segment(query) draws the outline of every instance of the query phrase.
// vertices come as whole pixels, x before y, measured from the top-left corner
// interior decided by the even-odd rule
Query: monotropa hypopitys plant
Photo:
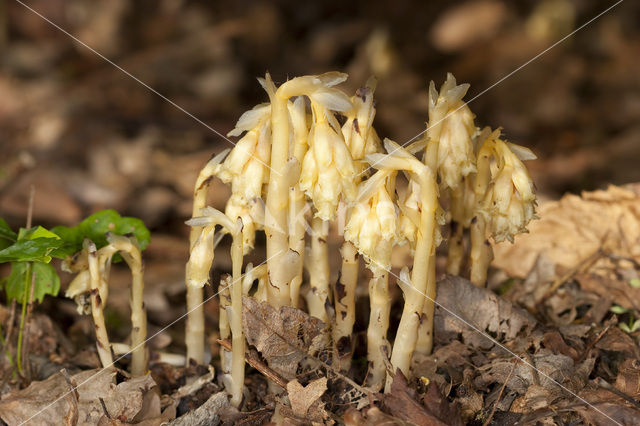
[[[348,78],[344,73],[331,73],[293,78],[277,87],[268,74],[260,81],[270,100],[244,113],[230,135],[241,137],[234,148],[213,157],[200,173],[195,187],[189,261],[186,274],[189,314],[186,339],[188,359],[203,363],[205,331],[202,310],[202,287],[208,283],[219,234],[232,234],[233,275],[225,276],[220,283],[220,336],[232,338],[232,355],[221,349],[225,385],[237,407],[242,399],[245,342],[241,325],[242,297],[248,297],[253,281],[258,279],[258,289],[252,296],[278,307],[287,306],[302,308],[332,327],[333,363],[338,370],[348,371],[351,364],[359,267],[361,257],[370,273],[368,284],[370,314],[367,335],[369,370],[365,385],[374,390],[389,389],[388,364],[410,377],[411,358],[415,352],[430,353],[433,346],[433,317],[436,292],[436,249],[446,234],[449,239],[447,272],[458,275],[468,270],[474,284],[484,285],[492,255],[489,237],[499,242],[526,230],[527,223],[534,217],[535,196],[531,179],[522,161],[536,158],[528,149],[502,140],[500,131],[476,127],[474,115],[463,99],[470,86],[458,84],[450,73],[438,92],[432,82],[429,89],[429,117],[423,138],[406,147],[387,139],[383,144],[374,128],[376,80],[371,79],[351,97],[336,87]],[[206,193],[214,176],[231,186],[231,194],[224,213],[205,205]],[[405,304],[393,344],[388,340],[391,299],[390,285],[396,283],[402,290]],[[244,257],[254,249],[256,232],[265,232],[266,256],[264,265],[244,264]],[[328,249],[332,228],[344,237],[340,249],[342,264],[334,266],[338,276],[332,275]],[[392,254],[398,245],[408,245],[414,260],[395,274],[392,270]],[[468,233],[470,244],[465,248]]]

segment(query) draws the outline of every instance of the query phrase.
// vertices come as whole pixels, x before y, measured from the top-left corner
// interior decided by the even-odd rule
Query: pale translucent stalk
[[[389,325],[390,309],[391,305],[388,285],[389,275],[387,271],[381,268],[372,268],[373,276],[369,283],[370,312],[369,325],[367,331],[367,343],[369,368],[366,380],[367,386],[378,392],[383,386],[385,382],[387,362],[390,351],[390,347],[387,337],[387,333]]]
[[[230,288],[232,284],[232,278],[230,275],[226,275],[220,279],[218,294],[219,292],[219,327],[220,339],[223,340],[229,339],[231,335],[231,330],[229,320],[227,313],[227,309],[231,304],[231,292]],[[220,351],[221,369],[224,374],[230,374],[232,370],[231,353],[223,347],[220,347]]]
[[[334,354],[335,363],[341,371],[348,371],[350,367],[351,363],[353,343],[352,340],[353,326],[355,321],[355,295],[358,278],[359,260],[357,249],[351,242],[345,241],[340,250],[342,261],[340,276],[336,283],[334,292],[335,323],[333,328]]]
[[[429,259],[429,282],[427,286],[426,296],[423,309],[423,313],[418,330],[418,339],[417,339],[415,352],[428,355],[432,352],[433,346],[433,336],[434,302],[436,295],[435,268],[436,260],[436,256],[432,255]]]
[[[131,305],[131,320],[132,324],[131,339],[132,354],[131,365],[131,374],[134,376],[140,376],[145,374],[147,370],[147,364],[148,358],[145,344],[147,332],[147,326],[146,313],[143,299],[144,289],[143,270],[140,249],[128,238],[110,234],[107,238],[110,243],[118,250],[130,269],[132,274],[131,295],[130,303]]]
[[[460,214],[463,210],[463,194],[462,196],[463,186],[450,190],[451,196],[451,203],[450,210],[452,215],[450,228],[451,230],[448,242],[448,253],[446,270],[448,274],[455,275],[460,275],[462,264],[464,257],[464,251],[463,236],[464,232],[463,219]]]
[[[482,216],[478,215],[475,220],[471,225],[471,247],[470,258],[471,264],[470,277],[470,281],[479,287],[484,287],[487,279],[487,272],[490,264],[493,259],[493,250],[486,236],[486,222]]]
[[[394,369],[399,369],[408,378],[412,354],[415,349],[420,320],[425,304],[432,301],[425,302],[424,294],[435,299],[435,283],[434,268],[429,268],[429,259],[434,253],[435,214],[437,203],[437,190],[434,177],[430,169],[426,168],[420,177],[421,199],[421,222],[417,237],[410,289],[405,290],[405,302],[392,353],[391,362]],[[385,392],[390,391],[391,379],[389,376],[385,387]]]
[[[204,350],[205,342],[203,294],[203,287],[195,286],[189,284],[189,276],[186,276],[186,292],[187,314],[185,334],[185,342],[187,351],[186,362],[187,367],[189,364],[189,360],[193,360],[198,364],[204,364]],[[197,217],[201,215],[201,211],[205,206],[209,188],[219,164],[230,150],[226,150],[221,153],[210,160],[200,172],[196,181],[194,190],[192,212],[192,217]],[[203,226],[192,226],[190,232],[190,253],[196,243],[202,231]]]
[[[265,220],[265,232],[267,239],[267,262],[269,273],[269,284],[267,288],[268,302],[276,308],[291,305],[290,280],[298,274],[298,265],[285,261],[289,251],[288,230],[288,210],[290,186],[289,177],[282,172],[287,169],[287,163],[289,159],[289,145],[290,131],[289,114],[287,104],[289,98],[311,93],[317,86],[317,82],[315,78],[309,76],[295,78],[284,83],[274,93],[272,81],[268,75],[266,83],[271,102],[272,138],[271,162],[270,166],[271,170],[267,190]],[[291,271],[292,265],[296,267]]]
[[[309,258],[310,263],[308,267],[310,278],[310,289],[306,296],[309,314],[327,323],[329,319],[327,314],[326,305],[329,294],[329,281],[330,277],[327,240],[329,223],[319,218],[313,218],[312,223],[313,234],[311,240],[311,248]]]
[[[85,240],[85,248],[88,252],[88,260],[90,277],[91,291],[90,289],[91,308],[94,324],[97,342],[97,349],[100,361],[104,368],[110,367],[113,363],[112,353],[106,328],[103,310],[103,302],[100,293],[101,278],[98,254],[94,243]]]
[[[477,170],[475,181],[474,189],[476,200],[476,215],[471,225],[470,279],[476,286],[483,287],[486,282],[488,268],[490,263],[493,258],[493,250],[487,238],[486,226],[487,226],[485,219],[479,212],[479,205],[488,188],[491,179],[490,160],[490,146],[483,146],[478,155]]]
[[[243,294],[242,281],[243,245],[242,222],[239,218],[236,231],[233,235],[233,239],[231,251],[232,265],[232,284],[231,295],[232,315],[230,321],[232,336],[232,377],[231,402],[235,407],[239,407],[242,400],[242,391],[244,382],[245,342],[242,325],[242,298]]]
[[[205,244],[208,255],[206,259],[194,259],[193,252],[194,244],[186,269],[187,290],[186,297],[187,316],[186,323],[185,343],[187,351],[187,367],[191,359],[198,364],[204,364],[205,327],[205,323],[203,301],[203,286],[196,285],[193,278],[193,270],[197,268],[202,268],[211,267],[214,259],[213,238],[214,240],[214,225],[209,230],[200,233],[198,237],[200,244]],[[193,264],[203,262],[205,266]]]
[[[289,234],[289,248],[299,254],[300,259],[304,259],[305,251],[305,241],[306,225],[304,216],[305,200],[305,195],[297,183],[290,189]],[[301,165],[308,146],[307,140],[308,134],[306,119],[305,103],[303,97],[299,97],[294,103],[290,105],[292,120],[294,139],[293,156],[297,161]],[[294,278],[291,281],[290,291],[291,295],[291,306],[298,307],[300,296],[300,290],[303,280],[303,262],[299,262]],[[299,176],[294,181],[299,181]]]

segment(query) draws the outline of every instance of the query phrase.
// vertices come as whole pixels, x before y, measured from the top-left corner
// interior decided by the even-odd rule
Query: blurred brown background
[[[471,99],[615,2],[591,0],[501,1],[494,0],[448,1],[345,1],[301,2],[285,0],[270,3],[259,1],[213,2],[202,1],[34,0],[26,3],[225,135],[242,112],[267,99],[255,78],[269,70],[277,84],[291,76],[337,70],[351,74],[346,87],[351,93],[373,73],[378,77],[376,126],[380,135],[403,143],[422,131],[427,117],[427,86],[431,79],[439,86],[450,71],[462,82],[472,83],[466,99]],[[197,172],[211,155],[231,145],[13,0],[0,0],[0,216],[15,226],[24,225],[30,184],[35,186],[34,224],[73,224],[91,212],[107,207],[142,218],[154,232],[147,256],[149,281],[181,289],[188,228],[182,223],[190,214],[192,188]],[[554,198],[566,192],[640,180],[640,19],[640,3],[627,0],[469,104],[479,125],[502,126],[509,140],[531,147],[541,158],[529,165],[542,197]],[[221,185],[212,196],[213,204],[221,208],[227,190]],[[161,315],[164,301],[150,301],[150,317]]]

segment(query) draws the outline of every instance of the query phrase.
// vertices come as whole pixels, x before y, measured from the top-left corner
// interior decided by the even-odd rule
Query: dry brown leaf
[[[618,370],[618,374],[616,378],[615,387],[620,391],[639,401],[640,399],[640,361],[637,359],[627,359],[623,361]]]
[[[438,390],[434,389],[425,397],[430,400],[430,408],[436,410],[436,412],[431,411],[416,400],[416,391],[410,388],[406,379],[398,369],[391,384],[391,392],[385,393],[382,399],[382,407],[384,411],[401,420],[408,422],[412,424],[436,426],[453,425],[461,425],[462,422],[456,410],[450,407],[446,401],[438,401],[434,395],[439,394]],[[444,406],[440,403],[444,402]]]
[[[288,380],[293,380],[299,363],[308,356],[316,357],[318,352],[329,347],[329,335],[325,324],[317,318],[312,317],[297,308],[283,307],[277,310],[265,302],[259,302],[252,298],[246,296],[243,300],[243,326],[248,342],[258,350],[267,361],[269,366],[280,375]]]
[[[60,372],[45,380],[33,382],[25,389],[4,396],[0,402],[0,418],[10,425],[24,423],[47,425],[72,424],[71,419],[77,415],[79,425],[95,425],[106,415],[100,399],[102,399],[110,417],[131,421],[142,408],[144,396],[156,384],[149,375],[131,379],[116,386],[115,381],[116,371],[95,369],[82,372],[70,377],[70,383],[77,387],[77,400],[70,384]],[[38,416],[30,420],[38,412]]]
[[[438,342],[445,344],[462,336],[464,342],[473,346],[487,349],[493,347],[493,342],[481,335],[466,323],[471,324],[480,330],[492,333],[499,340],[512,340],[521,333],[528,333],[536,324],[536,320],[528,313],[514,306],[508,301],[499,297],[490,290],[476,287],[471,282],[459,277],[447,276],[438,282],[437,301],[434,323],[435,337]]]
[[[321,397],[327,389],[327,379],[323,377],[310,382],[307,386],[303,386],[296,380],[290,381],[287,385],[287,390],[292,410],[298,416],[305,419],[309,410]]]
[[[544,202],[537,211],[540,219],[531,223],[529,227],[530,233],[519,235],[514,244],[506,243],[494,244],[495,259],[493,264],[514,277],[524,277],[529,274],[538,258],[543,257],[551,261],[552,280],[558,279],[568,271],[575,271],[576,278],[584,290],[603,296],[612,296],[616,303],[628,308],[640,306],[640,289],[629,286],[627,281],[637,275],[632,262],[613,259],[630,259],[640,262],[640,185],[628,185],[624,187],[611,186],[606,190],[583,192],[581,196],[568,194],[558,201]],[[600,251],[604,254],[589,265],[582,264]]]
[[[540,218],[529,225],[529,233],[517,236],[514,244],[506,242],[494,245],[495,259],[493,264],[502,269],[512,276],[525,277],[533,266],[539,254],[543,253],[558,266],[565,269],[570,269],[601,248],[624,257],[640,258],[640,190],[633,185],[624,188],[611,185],[608,189],[591,192],[583,192],[581,196],[567,194],[558,201],[545,202],[540,205],[537,213]]]

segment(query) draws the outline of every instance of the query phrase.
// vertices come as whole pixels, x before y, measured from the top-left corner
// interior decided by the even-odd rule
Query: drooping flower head
[[[429,120],[427,130],[427,137],[433,142],[438,144],[437,167],[443,185],[453,189],[457,188],[462,182],[462,178],[475,171],[475,158],[472,139],[476,130],[473,113],[462,99],[469,88],[469,84],[457,85],[455,78],[449,73],[445,82],[438,93],[432,80],[429,89]]]
[[[382,269],[388,270],[391,266],[391,250],[397,239],[397,229],[398,213],[397,208],[389,192],[391,181],[395,178],[396,170],[383,169],[378,171],[372,176],[360,185],[359,193],[354,202],[345,229],[345,240],[350,241],[364,257],[369,268],[373,270]]]
[[[270,104],[260,104],[243,114],[232,131],[227,136],[238,136],[245,132],[244,136],[240,139],[223,162],[217,167],[216,174],[223,182],[231,184],[232,195],[226,205],[225,212],[230,219],[242,218],[244,226],[243,233],[243,246],[246,253],[253,248],[255,240],[255,230],[262,228],[262,223],[254,214],[256,205],[261,205],[263,185],[267,183],[269,178],[269,166],[271,143],[271,137]]]
[[[351,99],[353,107],[346,115],[347,119],[345,123],[342,127],[342,132],[346,144],[356,165],[360,180],[364,177],[362,172],[367,168],[367,164],[363,161],[365,156],[382,150],[380,140],[375,130],[372,126],[376,111],[375,108],[373,95],[377,84],[376,80],[372,76],[367,82],[365,86],[358,89],[355,94]]]
[[[334,89],[327,89],[310,96],[313,115],[313,121],[308,137],[309,149],[305,155],[301,166],[300,187],[312,201],[316,210],[316,216],[324,220],[332,220],[335,216],[340,199],[343,198],[348,201],[353,200],[357,193],[355,181],[356,168],[345,142],[339,125],[332,111],[346,111],[351,109],[351,101],[341,92]]]
[[[535,216],[536,197],[532,180],[522,161],[535,159],[536,157],[528,148],[503,141],[500,137],[500,128],[491,133],[484,141],[478,155],[478,164],[479,174],[488,170],[490,178],[490,183],[487,191],[480,203],[480,211],[490,225],[491,232],[496,242],[506,240],[513,241],[513,236],[522,232],[526,232],[526,226]]]

